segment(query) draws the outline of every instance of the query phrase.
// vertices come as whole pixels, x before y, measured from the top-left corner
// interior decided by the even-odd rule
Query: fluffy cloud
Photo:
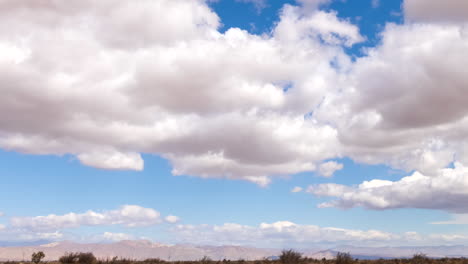
[[[294,187],[291,191],[291,192],[296,193],[300,192],[304,189],[301,187],[298,186]]]
[[[468,128],[468,101],[462,95],[468,86],[468,72],[463,63],[468,53],[468,30],[462,22],[434,22],[388,25],[382,33],[382,44],[367,51],[368,55],[353,62],[342,50],[364,40],[356,26],[337,17],[336,13],[317,10],[317,6],[328,1],[298,1],[299,6],[285,5],[275,26],[269,34],[253,35],[235,27],[219,33],[220,19],[203,0],[119,1],[73,1],[67,5],[54,1],[44,1],[39,4],[24,0],[8,0],[0,2],[0,85],[2,89],[0,112],[9,114],[0,119],[0,148],[34,154],[73,154],[83,164],[99,168],[143,170],[142,152],[159,155],[171,161],[173,175],[191,175],[206,178],[242,179],[262,185],[268,184],[273,177],[317,170],[325,160],[347,156],[358,162],[387,165],[409,171],[416,169],[429,175],[455,161],[468,164],[468,144],[464,144]],[[404,3],[407,16],[411,16],[411,7],[420,2],[408,0]]]
[[[0,111],[7,114],[0,121],[0,148],[34,154],[73,154],[85,165],[106,169],[125,169],[142,170],[144,165],[140,153],[152,153],[166,158],[172,163],[174,175],[186,174],[207,178],[217,177],[248,180],[263,185],[268,184],[270,177],[314,170],[321,161],[340,155],[336,129],[326,124],[320,124],[308,114],[321,103],[325,93],[336,89],[337,72],[331,62],[348,68],[349,60],[342,50],[341,45],[349,46],[362,40],[357,27],[337,18],[336,14],[315,10],[305,13],[301,7],[287,5],[283,8],[279,22],[271,34],[257,36],[234,27],[221,34],[217,29],[220,24],[218,17],[203,0],[123,1],[74,1],[66,5],[55,1],[32,2],[7,0],[0,3],[0,82],[2,89]]]
[[[423,21],[427,22],[436,21],[468,21],[468,2],[461,0],[447,0],[443,1],[433,0],[404,0],[404,9],[406,18],[412,21]]]
[[[172,215],[168,215],[170,216],[165,217],[165,221],[169,223],[176,223],[180,221],[180,218],[176,216]]]
[[[358,162],[374,164],[384,163],[396,168],[408,171],[417,170],[427,174],[431,174],[455,161],[468,163],[466,139],[468,124],[468,111],[466,98],[462,96],[468,86],[468,72],[462,64],[468,53],[468,32],[465,26],[453,24],[406,24],[404,25],[388,25],[382,34],[382,43],[377,47],[368,50],[368,56],[358,59],[341,84],[343,88],[339,93],[328,94],[320,108],[316,112],[315,116],[319,121],[332,123],[337,130],[343,153]]]
[[[326,197],[334,197],[338,199],[318,205],[321,207],[337,207],[341,208],[364,207],[369,209],[380,210],[399,208],[413,208],[436,209],[459,213],[464,213],[468,212],[468,179],[466,176],[468,173],[468,169],[457,162],[454,169],[450,168],[440,170],[437,175],[426,175],[416,172],[409,176],[405,177],[398,181],[377,180],[366,181],[355,187],[335,184],[321,184],[309,187],[307,191],[317,196]]]
[[[344,168],[343,164],[338,163],[333,161],[329,161],[320,165],[318,171],[321,176],[329,178],[330,177],[332,177],[335,172],[340,170]]]
[[[153,209],[134,205],[125,205],[116,210],[104,211],[101,213],[90,210],[84,213],[70,213],[63,215],[55,215],[53,214],[45,216],[25,217],[14,217],[10,219],[10,225],[14,228],[23,228],[33,230],[56,230],[70,228],[76,228],[82,226],[97,226],[122,225],[129,227],[148,226],[158,224],[162,222],[160,213]]]
[[[250,245],[258,247],[277,247],[281,248],[294,246],[305,248],[313,245],[358,243],[361,245],[401,245],[405,244],[416,245],[421,245],[434,243],[453,244],[460,243],[468,240],[468,236],[459,235],[439,234],[422,235],[414,232],[401,233],[401,234],[385,232],[377,230],[358,230],[329,227],[321,227],[313,225],[301,225],[286,221],[282,221],[271,223],[263,223],[257,226],[249,226],[232,223],[228,223],[221,225],[178,225],[173,230],[177,239],[181,242],[185,242],[203,244],[224,245],[228,244],[245,245]]]

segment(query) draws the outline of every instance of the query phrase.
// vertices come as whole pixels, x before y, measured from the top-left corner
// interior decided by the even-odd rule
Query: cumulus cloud
[[[381,210],[399,208],[412,208],[435,209],[459,213],[464,213],[468,212],[468,179],[466,176],[468,173],[468,168],[459,163],[455,163],[455,168],[448,168],[440,170],[436,175],[424,175],[419,172],[415,172],[411,175],[403,178],[397,181],[377,180],[365,181],[357,186],[347,186],[336,184],[322,184],[310,186],[307,191],[319,197],[333,197],[337,199],[320,204],[319,207],[332,207],[345,208],[362,207],[375,210]]]
[[[388,25],[382,33],[382,43],[378,46],[368,50],[368,55],[357,60],[342,84],[343,89],[338,93],[328,94],[320,108],[315,112],[315,116],[319,121],[331,123],[337,130],[344,155],[356,161],[369,164],[387,164],[394,168],[410,171],[418,170],[426,174],[431,174],[455,161],[468,163],[467,149],[465,137],[468,126],[468,111],[466,98],[461,96],[468,86],[468,73],[462,62],[468,53],[468,31],[463,25],[453,24],[433,24],[422,24]]]
[[[131,227],[148,226],[163,223],[159,212],[153,209],[134,205],[123,205],[119,209],[100,212],[91,211],[91,210],[84,213],[70,213],[63,215],[55,215],[53,214],[45,216],[25,217],[14,217],[10,219],[10,225],[14,228],[23,228],[42,231],[47,230],[55,230],[71,228],[77,228],[81,226],[97,226],[120,225]]]
[[[468,21],[468,2],[461,0],[447,0],[443,1],[433,0],[404,0],[404,6],[405,16],[408,20],[413,21],[421,22],[444,21],[457,21],[455,22],[464,21]]]
[[[75,1],[65,4],[55,1],[44,1],[40,4],[25,0],[7,0],[0,2],[0,85],[2,92],[0,111],[7,114],[0,119],[0,148],[32,154],[73,154],[82,164],[104,169],[123,169],[142,170],[145,165],[140,153],[156,154],[170,161],[173,175],[190,175],[205,178],[242,179],[266,186],[274,177],[318,170],[323,161],[343,157],[370,164],[385,164],[408,171],[416,170],[429,175],[457,160],[468,165],[468,144],[464,144],[468,130],[468,102],[464,95],[468,82],[468,72],[463,62],[468,60],[468,26],[458,20],[441,23],[435,20],[399,25],[388,25],[382,33],[382,42],[377,47],[367,50],[367,55],[352,62],[343,49],[365,40],[355,25],[316,7],[328,1],[298,0],[298,6],[286,5],[281,9],[280,18],[270,33],[256,36],[236,27],[219,32],[220,19],[203,0],[119,1]],[[406,0],[404,6],[407,17],[415,16],[413,11],[422,1]],[[465,10],[458,1],[459,10]]]
[[[332,177],[335,172],[340,170],[343,169],[344,165],[336,162],[334,161],[330,161],[322,164],[320,164],[318,171],[321,176],[329,178],[330,177]]]
[[[7,0],[0,3],[0,82],[2,89],[0,111],[7,114],[0,121],[0,148],[32,154],[73,154],[83,164],[99,168],[143,170],[144,165],[140,153],[156,154],[168,159],[173,166],[173,173],[210,178],[244,179],[263,185],[270,183],[270,177],[315,170],[320,161],[340,155],[336,129],[305,116],[321,103],[326,92],[336,89],[337,72],[331,61],[345,68],[349,66],[349,60],[342,50],[342,45],[348,46],[363,40],[357,27],[344,20],[338,19],[335,13],[316,10],[304,14],[302,7],[287,5],[282,9],[279,22],[270,34],[254,35],[234,27],[223,33],[219,32],[220,19],[203,0],[121,1],[74,1],[66,5],[55,1],[45,1],[39,4],[24,0]]]
[[[304,247],[313,245],[358,243],[361,245],[399,245],[406,244],[413,245],[424,244],[431,245],[431,243],[455,244],[467,241],[468,236],[447,234],[434,234],[424,235],[413,232],[399,233],[392,233],[375,230],[361,230],[347,229],[332,227],[321,227],[313,225],[301,225],[286,221],[280,221],[272,223],[262,223],[257,226],[251,226],[232,223],[228,223],[221,225],[179,225],[174,228],[175,236],[180,242],[186,242],[202,244],[223,245],[229,244],[244,245],[251,245],[265,247]]]

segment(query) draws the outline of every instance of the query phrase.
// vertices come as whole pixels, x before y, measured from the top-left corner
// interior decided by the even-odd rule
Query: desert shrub
[[[414,255],[413,256],[411,259],[411,263],[414,264],[421,264],[430,263],[430,260],[425,254],[419,253]]]
[[[280,256],[279,257],[280,262],[283,264],[296,264],[301,262],[302,260],[302,254],[298,252],[291,249],[289,250],[283,250]]]
[[[38,264],[45,256],[44,252],[40,251],[38,252],[34,252],[31,257],[31,262],[34,262],[32,263]]]
[[[63,264],[95,264],[97,260],[93,253],[87,252],[89,253],[76,252],[78,253],[67,253],[63,256],[59,258],[59,262]]]
[[[335,263],[338,264],[350,264],[354,262],[354,261],[350,254],[349,253],[339,252],[338,252],[336,256]]]
[[[163,260],[158,258],[148,258],[150,259],[146,259],[142,262],[144,262],[148,264],[159,264],[167,262]]]
[[[204,256],[200,261],[199,259],[199,263],[202,264],[209,264],[213,262],[212,259],[207,256]]]

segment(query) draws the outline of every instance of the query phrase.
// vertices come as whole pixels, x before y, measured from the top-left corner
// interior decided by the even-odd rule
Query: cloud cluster
[[[380,210],[399,208],[412,208],[435,209],[458,213],[468,213],[468,168],[458,163],[454,167],[440,170],[437,175],[424,175],[418,172],[412,174],[397,181],[377,180],[366,181],[356,186],[347,186],[335,184],[322,184],[311,186],[306,191],[320,197],[333,197],[337,199],[318,205],[321,207],[336,207],[343,208],[364,207],[369,209]]]
[[[281,12],[280,20],[270,34],[258,36],[234,27],[221,34],[217,29],[220,24],[219,18],[203,0],[121,1],[73,1],[66,5],[56,1],[33,2],[24,0],[7,0],[0,3],[0,84],[2,91],[0,111],[7,114],[0,119],[0,148],[34,154],[73,154],[85,165],[106,169],[124,169],[143,170],[144,163],[139,153],[152,153],[166,158],[172,163],[174,175],[187,174],[206,178],[217,177],[248,180],[260,184],[268,184],[270,176],[285,175],[314,170],[322,160],[340,155],[336,129],[326,124],[318,124],[314,118],[303,118],[321,103],[325,93],[336,89],[336,65],[349,66],[349,60],[340,48],[363,40],[357,27],[337,18],[336,14],[315,10],[305,13],[302,7],[286,5]]]
[[[102,213],[93,211],[90,210],[84,213],[70,213],[63,215],[57,215],[53,214],[45,216],[25,217],[14,217],[10,219],[10,226],[13,228],[27,229],[37,231],[47,231],[81,227],[82,226],[98,226],[121,225],[128,227],[148,226],[158,224],[163,222],[159,212],[150,208],[146,208],[136,205],[125,205],[115,210],[103,211]],[[179,218],[175,216],[168,216],[165,220],[170,223],[173,223],[177,222]]]
[[[429,176],[454,161],[468,164],[468,144],[464,143],[468,130],[468,100],[462,95],[468,91],[468,72],[463,62],[468,59],[468,28],[463,20],[418,19],[422,15],[434,18],[430,7],[441,1],[406,0],[404,4],[407,21],[404,25],[387,25],[378,46],[367,50],[367,55],[352,62],[342,49],[366,40],[359,33],[359,28],[347,21],[338,18],[336,13],[318,10],[317,6],[328,1],[300,0],[297,6],[285,5],[272,31],[261,35],[254,35],[235,27],[219,33],[220,19],[203,0],[119,1],[75,1],[65,4],[55,1],[4,0],[0,4],[0,85],[2,92],[0,111],[7,114],[0,119],[0,148],[34,154],[73,154],[84,164],[98,168],[143,170],[142,152],[159,155],[171,161],[173,175],[190,175],[206,178],[240,179],[266,186],[273,177],[318,170],[323,176],[330,177],[341,165],[323,161],[346,156],[367,164],[384,164],[409,171],[416,170]],[[444,17],[466,10],[463,1],[449,1],[445,8],[450,11]]]
[[[316,245],[358,243],[361,245],[368,245],[372,246],[383,245],[387,246],[394,245],[430,245],[435,243],[448,244],[456,244],[468,241],[468,236],[444,234],[434,234],[424,235],[413,232],[409,232],[400,234],[385,232],[377,230],[358,230],[329,227],[321,227],[313,225],[301,225],[286,221],[281,221],[272,223],[263,223],[257,226],[249,226],[232,223],[228,223],[221,225],[179,225],[175,227],[173,231],[180,242],[186,242],[202,244],[221,245],[225,244],[248,245],[259,247],[300,247],[304,248]]]

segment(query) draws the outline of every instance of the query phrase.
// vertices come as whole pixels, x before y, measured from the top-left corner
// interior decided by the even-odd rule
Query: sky
[[[468,96],[468,10],[468,2],[463,0],[186,0],[58,1],[0,0],[0,245],[36,244],[67,240],[83,243],[143,239],[165,244],[234,245],[277,248],[349,245],[380,246],[468,245]]]

